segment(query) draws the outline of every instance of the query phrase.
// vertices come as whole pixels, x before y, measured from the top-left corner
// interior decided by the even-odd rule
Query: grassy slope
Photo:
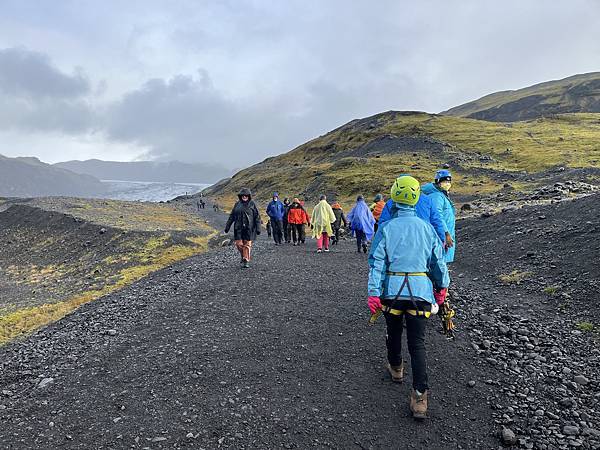
[[[600,82],[600,72],[585,74],[577,75],[560,80],[545,82],[521,89],[497,92],[468,103],[450,109],[441,114],[463,117],[474,117],[487,111],[493,117],[493,110],[507,105],[511,103],[525,100],[534,96],[541,96],[533,102],[541,108],[557,112],[574,112],[585,111],[590,102],[600,100],[600,90],[598,86]],[[532,105],[522,108],[525,113],[531,110]]]
[[[458,193],[490,192],[502,188],[505,172],[537,172],[559,165],[574,167],[598,166],[600,159],[600,114],[569,114],[547,119],[506,124],[422,113],[407,113],[390,112],[351,122],[280,156],[274,157],[239,172],[230,180],[211,189],[209,193],[220,197],[223,203],[231,201],[233,193],[243,186],[252,188],[262,200],[268,198],[272,190],[278,190],[282,195],[291,196],[303,194],[309,199],[313,199],[324,191],[341,199],[348,199],[359,193],[370,194],[377,192],[386,192],[395,176],[409,172],[423,181],[429,180],[433,172],[444,163],[449,162],[455,174],[455,188]],[[347,152],[386,136],[408,136],[433,140],[444,145],[442,152],[437,154],[417,145],[414,150],[391,152],[363,157],[346,156]]]
[[[0,270],[3,280],[0,286],[9,292],[21,292],[20,299],[6,299],[0,303],[0,345],[18,336],[25,334],[63,317],[81,305],[134,282],[152,272],[205,250],[214,231],[199,218],[170,205],[160,204],[67,198],[59,199],[35,199],[28,204],[45,210],[66,213],[87,223],[111,227],[106,234],[106,244],[96,243],[89,249],[81,246],[75,230],[75,244],[65,239],[65,230],[25,225],[11,236],[16,251],[25,256],[18,259],[9,257],[10,265]]]

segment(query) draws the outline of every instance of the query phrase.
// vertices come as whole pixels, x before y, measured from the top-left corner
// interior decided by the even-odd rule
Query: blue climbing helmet
[[[445,169],[441,169],[436,172],[434,180],[436,184],[437,183],[438,183],[445,180],[451,181],[452,177],[451,173],[449,170]]]

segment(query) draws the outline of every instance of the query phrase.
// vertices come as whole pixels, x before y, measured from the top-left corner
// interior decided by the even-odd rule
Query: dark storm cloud
[[[46,98],[53,98],[66,99],[79,97],[90,92],[90,83],[83,73],[76,71],[71,75],[65,74],[52,65],[47,55],[21,48],[8,48],[0,50],[0,93],[11,96],[26,96],[33,99]]]
[[[21,48],[0,49],[0,129],[22,130],[28,132],[53,132],[58,131],[70,134],[84,133],[94,126],[94,114],[93,109],[85,98],[91,89],[88,79],[80,71],[70,75],[62,72],[52,64],[48,56]]]
[[[600,46],[600,2],[580,0],[565,2],[522,1],[417,1],[383,0],[375,2],[330,0],[246,1],[179,1],[167,8],[162,1],[119,2],[119,8],[91,8],[77,2],[54,3],[41,15],[39,5],[10,1],[0,20],[0,45],[13,42],[2,34],[14,21],[21,20],[23,27],[48,30],[48,42],[58,39],[49,54],[62,56],[62,69],[44,54],[18,48],[0,49],[0,128],[64,132],[74,136],[101,135],[105,145],[130,146],[129,159],[137,156],[194,161],[214,161],[237,167],[286,151],[350,120],[389,110],[420,110],[438,112],[495,91],[522,87],[538,82],[599,70]],[[92,76],[92,84],[84,73],[71,68],[82,64]]]

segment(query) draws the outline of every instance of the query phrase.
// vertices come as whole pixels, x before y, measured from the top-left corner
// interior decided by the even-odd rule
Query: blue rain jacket
[[[277,220],[283,220],[285,213],[285,207],[283,203],[279,200],[272,200],[268,205],[266,211],[267,215],[272,219]]]
[[[368,242],[372,239],[374,234],[374,228],[375,220],[373,215],[368,206],[364,200],[359,200],[346,216],[347,221],[351,224],[351,228],[353,233],[358,230],[362,230],[365,234]]]
[[[445,242],[445,228],[443,222],[431,200],[427,195],[421,194],[415,208],[417,217],[431,224],[440,238],[442,242]],[[386,203],[379,220],[380,224],[389,220],[392,219],[397,209],[394,205],[394,201],[390,198]]]
[[[429,276],[408,276],[412,292],[415,299],[435,303],[433,288],[445,288],[449,286],[450,280],[448,269],[444,260],[443,247],[435,231],[431,225],[416,216],[415,208],[405,205],[398,205],[398,211],[394,218],[380,225],[373,241],[369,256],[369,264],[370,268],[368,286],[368,296],[377,296],[383,299],[391,299],[395,298],[402,285],[405,277],[400,275],[388,275],[387,272],[410,272],[414,273],[425,272]],[[408,289],[406,285],[400,294],[400,299],[410,298]]]
[[[446,262],[454,262],[456,243],[456,236],[455,229],[456,215],[455,206],[446,193],[437,187],[433,183],[429,183],[421,187],[422,193],[425,193],[431,200],[434,206],[441,218],[444,226],[444,232],[449,232],[454,242],[454,246],[449,249],[445,252],[445,258]]]

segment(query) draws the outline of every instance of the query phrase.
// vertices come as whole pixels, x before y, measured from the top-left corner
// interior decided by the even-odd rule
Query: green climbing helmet
[[[392,200],[397,203],[413,206],[417,203],[420,195],[420,185],[417,179],[408,175],[404,175],[397,178],[392,186],[390,191]]]

